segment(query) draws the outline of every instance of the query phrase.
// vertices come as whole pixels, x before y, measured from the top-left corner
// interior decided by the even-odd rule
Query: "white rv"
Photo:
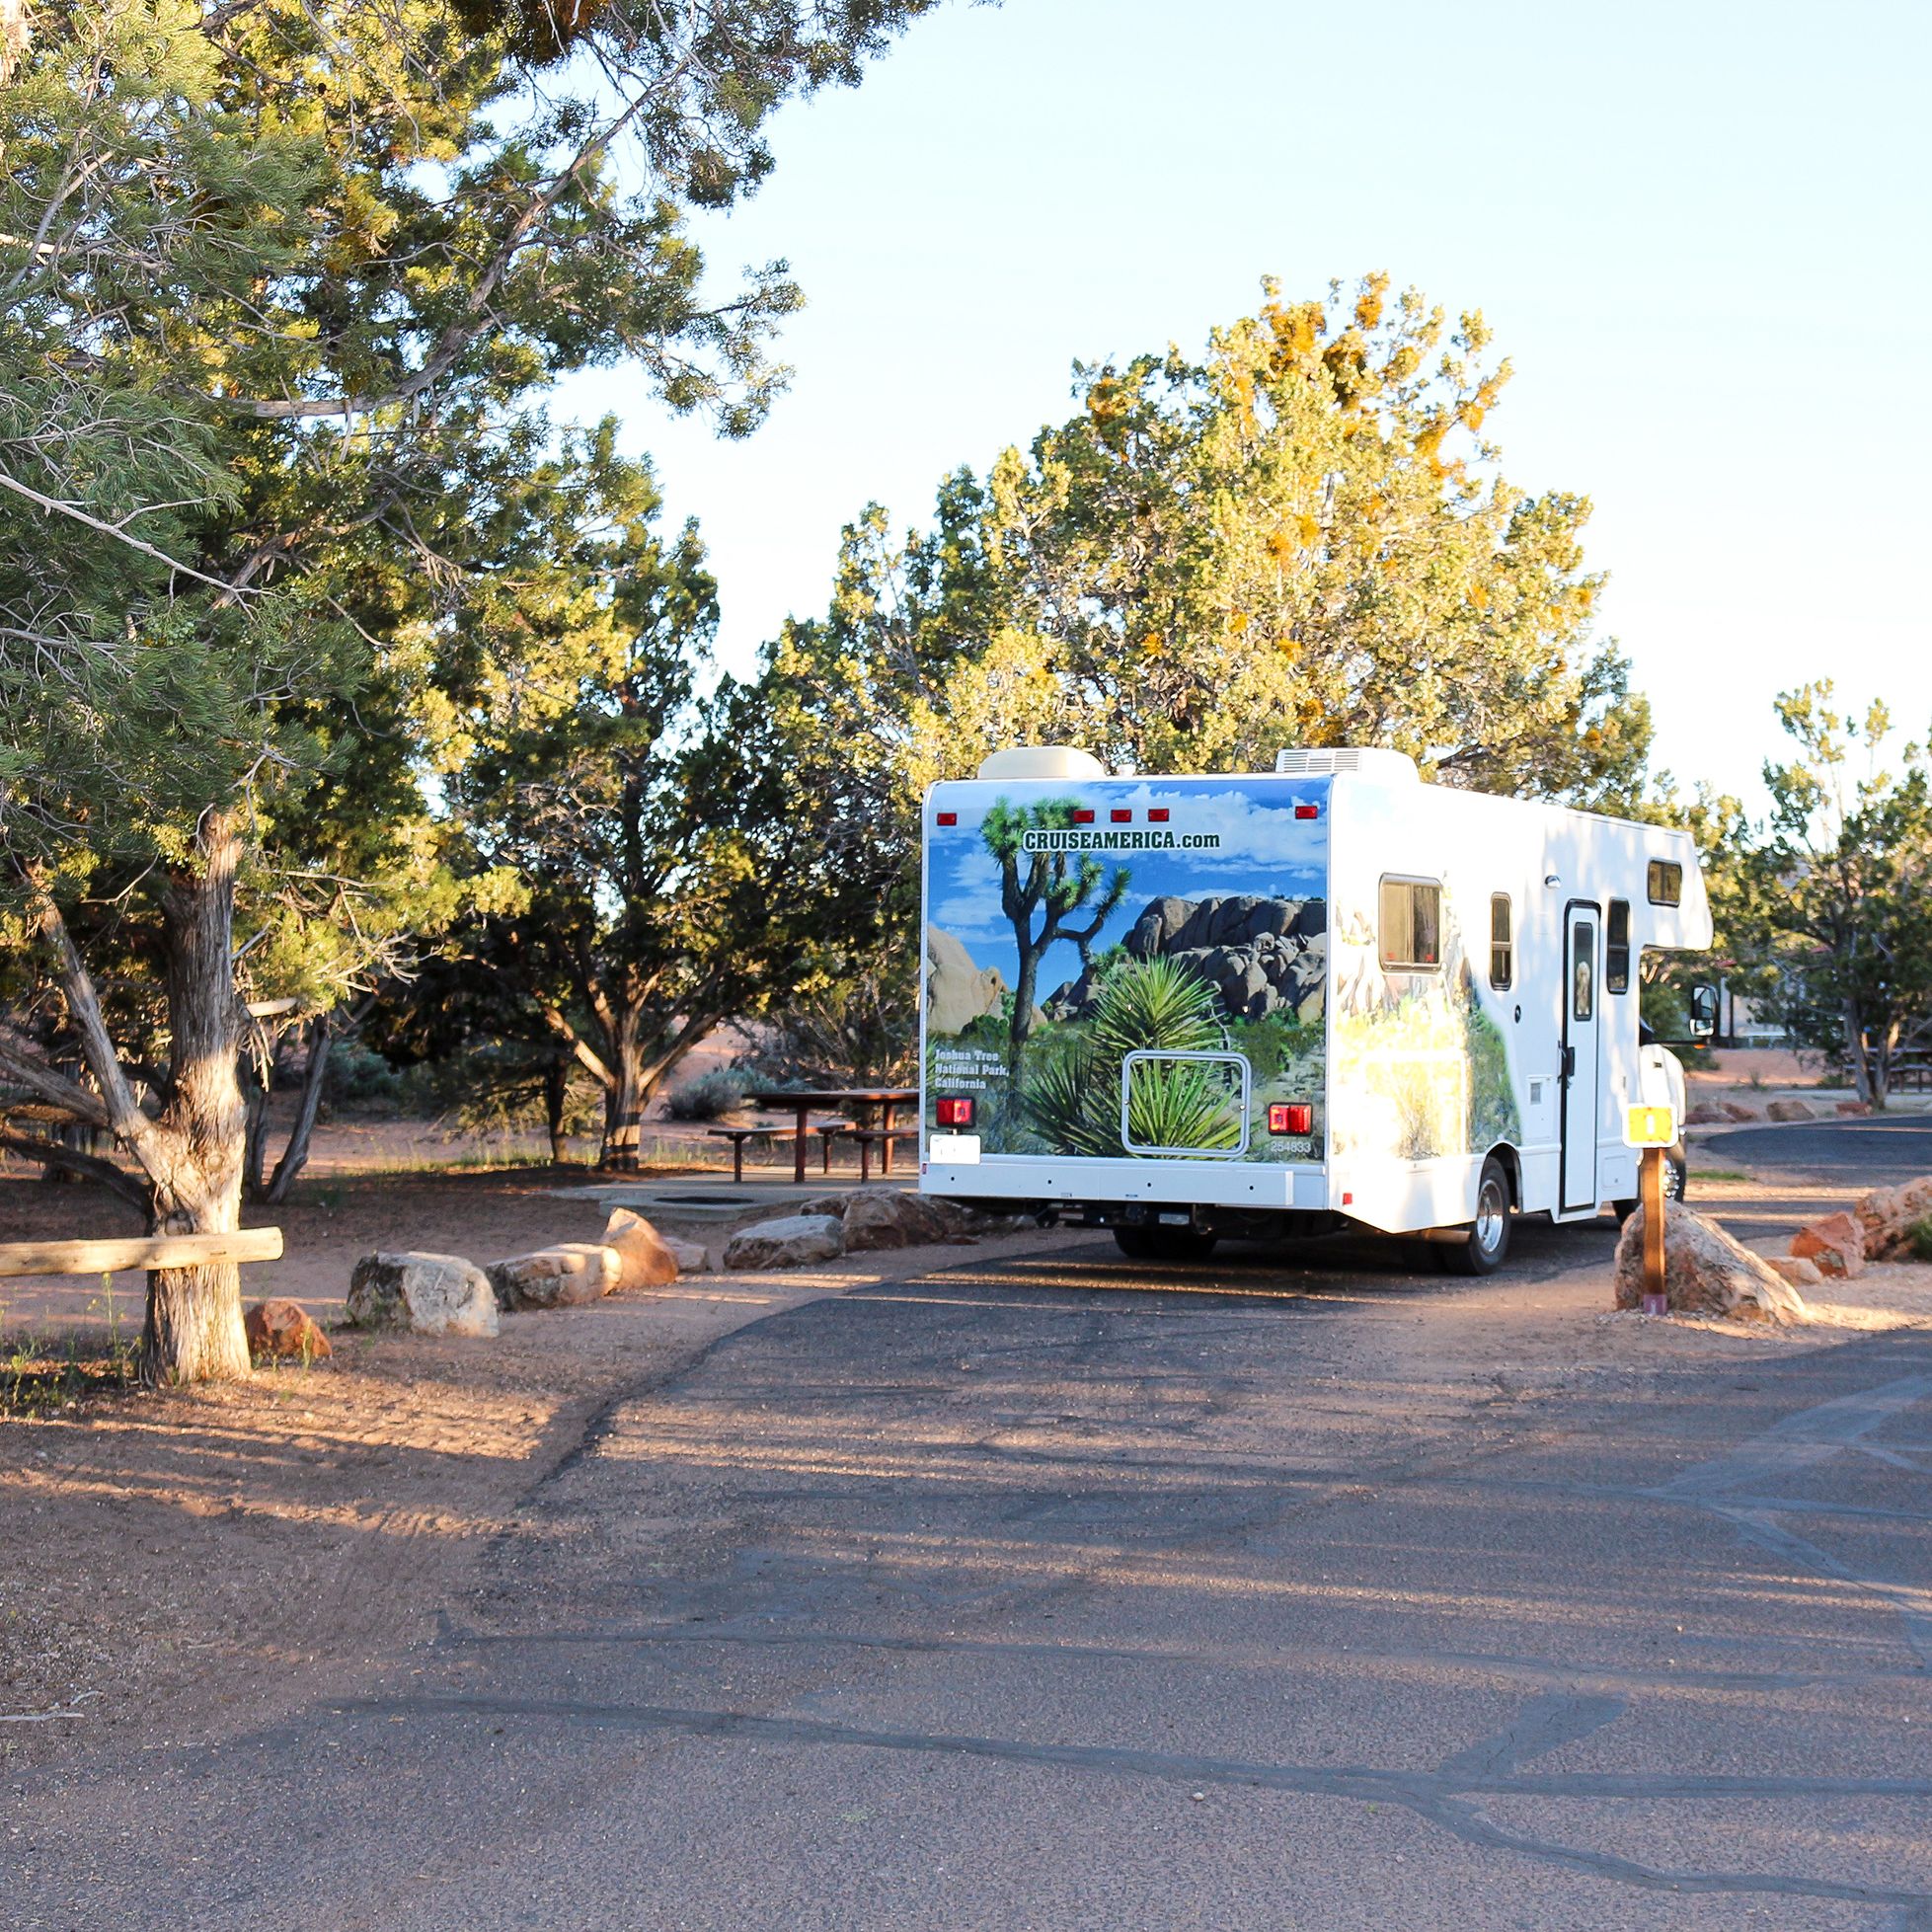
[[[1586,1220],[1638,1194],[1638,1155],[1623,1142],[1625,1108],[1656,1093],[1662,1055],[1639,1046],[1639,965],[1646,950],[1707,949],[1713,929],[1697,855],[1687,832],[1423,783],[1411,759],[1382,749],[1283,752],[1273,775],[1112,777],[1086,753],[1046,749],[996,753],[972,780],[936,784],[925,799],[921,1190],[940,1196],[1110,1225],[1126,1254],[1155,1259],[1201,1254],[1218,1237],[1331,1232],[1347,1225],[1430,1237],[1444,1263],[1485,1274],[1507,1253],[1511,1211]]]

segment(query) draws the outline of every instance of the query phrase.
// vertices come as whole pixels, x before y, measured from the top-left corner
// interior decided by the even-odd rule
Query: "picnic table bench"
[[[747,1141],[763,1137],[776,1139],[789,1137],[790,1130],[778,1123],[755,1123],[713,1127],[706,1130],[709,1137],[725,1138],[732,1141],[734,1184],[741,1184],[743,1177],[743,1149]],[[821,1148],[821,1172],[829,1175],[831,1147],[835,1139],[852,1131],[852,1123],[843,1120],[811,1125],[809,1131],[819,1136]],[[797,1164],[798,1178],[803,1179],[803,1142]],[[802,1134],[809,1129],[801,1127]]]
[[[891,1173],[891,1141],[907,1135],[893,1133],[893,1116],[897,1107],[916,1104],[919,1090],[906,1087],[833,1090],[781,1090],[747,1095],[752,1105],[796,1109],[797,1128],[795,1159],[795,1183],[802,1185],[806,1178],[806,1141],[809,1115],[814,1109],[830,1106],[849,1106],[882,1111],[880,1127],[861,1129],[858,1136],[862,1155],[862,1178],[869,1178],[870,1162],[866,1134],[873,1134],[882,1151],[882,1174]],[[830,1139],[825,1144],[828,1160]]]

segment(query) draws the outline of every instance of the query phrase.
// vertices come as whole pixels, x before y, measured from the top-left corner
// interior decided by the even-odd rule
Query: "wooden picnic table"
[[[806,1153],[809,1116],[813,1109],[848,1105],[880,1107],[883,1111],[882,1172],[889,1173],[893,1112],[900,1106],[916,1105],[919,1091],[910,1087],[838,1090],[785,1090],[747,1094],[747,1100],[758,1107],[796,1108],[795,1182],[802,1185],[806,1179]]]

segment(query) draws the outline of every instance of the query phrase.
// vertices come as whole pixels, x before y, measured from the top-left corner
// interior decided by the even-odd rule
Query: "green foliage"
[[[1746,964],[1760,968],[1759,998],[1796,1038],[1850,1068],[1861,1099],[1883,1107],[1897,1054],[1914,1040],[1932,1032],[1932,766],[1920,745],[1903,744],[1895,770],[1887,760],[1893,728],[1885,705],[1874,702],[1861,718],[1835,711],[1831,681],[1822,679],[1780,697],[1777,712],[1796,752],[1789,762],[1767,764],[1764,776],[1773,806],[1763,826],[1733,820],[1720,868],[1727,886],[1727,925]]]
[[[1932,1262],[1932,1218],[1923,1218],[1911,1224],[1906,1230],[1907,1236],[1914,1258],[1921,1262]]]
[[[394,1110],[401,1103],[404,1091],[398,1071],[382,1054],[350,1040],[333,1044],[325,1077],[325,1100],[332,1108],[358,1110]]]
[[[889,962],[877,968],[827,949],[816,954],[811,966],[762,1017],[741,1026],[745,1043],[738,1062],[760,1079],[771,1083],[855,1087],[905,1084],[916,1072],[918,1030],[916,966]]]
[[[1419,294],[1372,275],[1355,289],[1289,303],[1271,282],[1257,313],[1216,331],[1198,355],[1175,350],[1075,370],[1076,413],[996,458],[983,476],[962,468],[941,483],[930,527],[898,536],[876,504],[847,526],[826,613],[789,623],[767,654],[767,686],[795,767],[826,809],[843,867],[868,880],[879,945],[903,945],[916,920],[918,802],[931,781],[969,775],[987,751],[1025,741],[1083,744],[1108,764],[1157,773],[1267,769],[1280,746],[1376,742],[1409,751],[1439,782],[1620,809],[1643,790],[1650,717],[1615,647],[1592,636],[1601,580],[1583,558],[1588,500],[1563,491],[1528,497],[1502,477],[1493,422],[1509,375],[1479,314],[1450,323]]]

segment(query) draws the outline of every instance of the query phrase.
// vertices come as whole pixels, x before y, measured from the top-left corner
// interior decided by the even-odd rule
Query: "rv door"
[[[1600,989],[1597,907],[1587,904],[1572,904],[1566,911],[1562,1094],[1561,1211],[1594,1210],[1598,1204],[1596,1181]]]

